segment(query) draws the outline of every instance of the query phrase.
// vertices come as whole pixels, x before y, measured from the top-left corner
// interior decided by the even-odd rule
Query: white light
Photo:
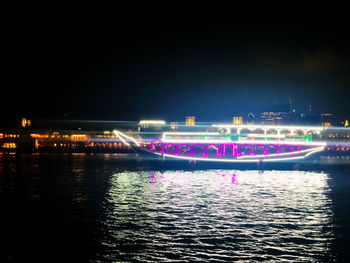
[[[166,123],[165,121],[161,120],[142,120],[138,123],[141,124],[152,124],[165,125]]]
[[[162,134],[167,135],[219,135],[219,133],[217,132],[165,132]]]
[[[121,132],[116,130],[114,130],[113,133],[117,135],[123,142],[124,143],[129,146],[131,145],[125,141],[122,137],[124,137],[132,141],[138,146],[140,146],[138,142],[133,138],[128,136]]]
[[[167,135],[181,135],[179,136],[184,135],[219,135],[219,133],[217,132],[164,132],[162,136],[162,140],[164,140]]]
[[[115,134],[116,135],[122,140],[122,142],[128,146],[130,146],[130,144],[125,141],[119,133],[119,132],[115,130],[113,131]]]

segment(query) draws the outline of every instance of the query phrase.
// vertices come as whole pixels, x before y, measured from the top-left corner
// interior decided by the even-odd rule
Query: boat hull
[[[317,160],[320,152],[324,151],[324,147],[319,147],[311,148],[307,150],[293,153],[279,154],[275,154],[267,156],[258,155],[254,156],[244,156],[236,158],[223,158],[210,156],[205,157],[178,155],[164,153],[152,151],[146,148],[140,147],[134,147],[134,151],[139,154],[146,159],[152,159],[160,161],[177,161],[186,162],[190,164],[197,163],[227,164],[248,164],[277,163],[304,163]]]

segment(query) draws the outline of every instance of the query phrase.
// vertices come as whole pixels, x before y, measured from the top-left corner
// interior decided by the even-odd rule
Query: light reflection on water
[[[117,173],[112,177],[109,190],[106,196],[105,205],[108,208],[103,222],[105,234],[102,242],[106,251],[103,259],[132,261],[136,260],[147,261],[197,261],[208,260],[219,261],[244,260],[265,260],[330,261],[330,247],[334,236],[332,230],[332,202],[329,196],[328,174],[324,173],[297,171],[265,171],[209,170],[207,171],[123,172]]]

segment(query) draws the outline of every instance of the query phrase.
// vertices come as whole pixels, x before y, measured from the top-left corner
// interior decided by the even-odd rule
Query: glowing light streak
[[[283,138],[287,137],[284,135],[268,134],[247,134],[248,137],[253,137],[257,138],[255,137],[264,138],[266,137],[271,138]]]
[[[161,120],[141,120],[139,123],[140,125],[145,124],[152,124],[165,125],[166,123],[165,121]]]
[[[268,141],[262,140],[238,140],[236,141],[231,141],[233,142],[241,144],[279,144],[284,145],[282,144],[291,145],[295,145],[314,146],[324,146],[328,144],[325,142],[318,142],[292,141],[278,141],[272,140]],[[218,139],[205,140],[199,139],[164,139],[163,142],[172,143],[202,143],[206,144],[211,143],[221,143],[223,144],[228,142],[228,140]]]
[[[317,153],[315,152],[320,152],[324,150],[324,147],[320,147],[316,149],[315,150],[310,152],[305,155],[305,157],[307,157],[311,155],[312,154]]]
[[[130,146],[130,144],[125,141],[120,134],[119,134],[115,132],[115,133],[122,141],[122,142],[128,146]]]
[[[175,144],[166,143],[164,144],[159,138],[153,140],[151,144],[151,152],[160,155],[170,157],[175,157],[179,156],[183,159],[187,159],[191,161],[196,160],[206,160],[211,161],[213,160],[227,162],[236,162],[243,161],[254,162],[260,160],[270,161],[274,161],[291,160],[304,158],[309,155],[316,152],[324,150],[324,147],[313,148],[304,150],[301,151],[300,145],[296,145],[297,151],[293,151],[293,146],[284,144],[279,146],[275,145],[255,145],[255,148],[259,146],[264,147],[264,155],[255,155],[254,150],[254,146],[248,144],[244,144],[240,145],[232,143],[225,143],[221,145],[211,144],[206,145],[200,144],[196,144],[191,147],[191,146],[187,144],[181,144],[177,148]],[[235,159],[219,159],[207,158],[207,154],[206,150],[211,146],[216,146],[216,154],[218,158],[226,154],[226,146],[232,146],[232,155],[238,157]],[[201,146],[203,149],[202,154],[203,158],[193,156],[193,150],[195,146]],[[180,155],[180,149],[181,145],[185,145],[191,148],[190,156],[186,155]],[[240,149],[243,147],[250,147],[250,156],[243,156]],[[155,152],[153,143],[157,141],[160,142],[162,150],[161,152]],[[172,144],[175,154],[169,154],[165,152],[165,147]],[[266,147],[276,147],[276,154],[267,154]],[[291,151],[287,153],[279,153],[280,148],[284,147],[288,147]],[[299,155],[303,153],[308,153],[304,156],[284,157],[292,154]],[[220,152],[220,148],[222,148],[222,153]],[[249,158],[255,158],[253,159],[249,160]],[[283,156],[282,158],[279,157]]]
[[[193,157],[181,156],[177,156],[169,154],[163,154],[155,152],[152,152],[155,154],[167,157],[179,159],[188,160],[202,161],[217,162],[227,162],[225,163],[234,162],[249,162],[251,163],[260,161],[261,159],[251,160],[253,159],[225,159],[207,158]],[[264,159],[264,162],[285,161],[290,160],[304,159],[306,157],[304,156],[298,156],[296,157],[284,158]],[[316,151],[311,152],[309,155],[316,152]]]
[[[274,154],[259,155],[249,156],[243,156],[239,158],[269,158],[277,156],[288,156],[292,154],[290,152],[284,153],[278,153],[278,152]],[[307,153],[314,150],[314,149],[318,149],[321,148],[323,151],[324,147],[316,147],[318,148],[312,148],[298,151],[294,152],[293,153],[293,154],[298,155],[303,153]]]
[[[219,135],[219,133],[217,132],[164,132],[162,136],[162,140],[164,141],[166,136],[169,135],[174,135],[178,136],[185,135]]]
[[[126,141],[126,140],[121,137],[123,137],[128,139],[135,143],[135,145],[140,146],[138,142],[133,138],[128,136],[121,132],[116,130],[114,130],[113,133],[119,137],[123,142],[124,143],[129,146],[131,145],[127,142]]]

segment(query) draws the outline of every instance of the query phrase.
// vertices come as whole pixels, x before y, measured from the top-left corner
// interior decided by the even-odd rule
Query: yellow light
[[[22,118],[22,127],[26,127],[27,123],[27,122],[26,118]]]
[[[236,125],[242,125],[243,123],[243,118],[241,117],[233,117],[233,124]]]
[[[49,135],[45,135],[37,134],[33,133],[35,134],[31,134],[29,135],[33,138],[49,138]]]
[[[186,116],[186,126],[195,126],[195,117],[193,116]]]
[[[349,126],[348,120],[347,119],[344,126],[347,127]]]
[[[8,149],[13,149],[17,147],[16,143],[4,143],[3,146],[3,148]]]

